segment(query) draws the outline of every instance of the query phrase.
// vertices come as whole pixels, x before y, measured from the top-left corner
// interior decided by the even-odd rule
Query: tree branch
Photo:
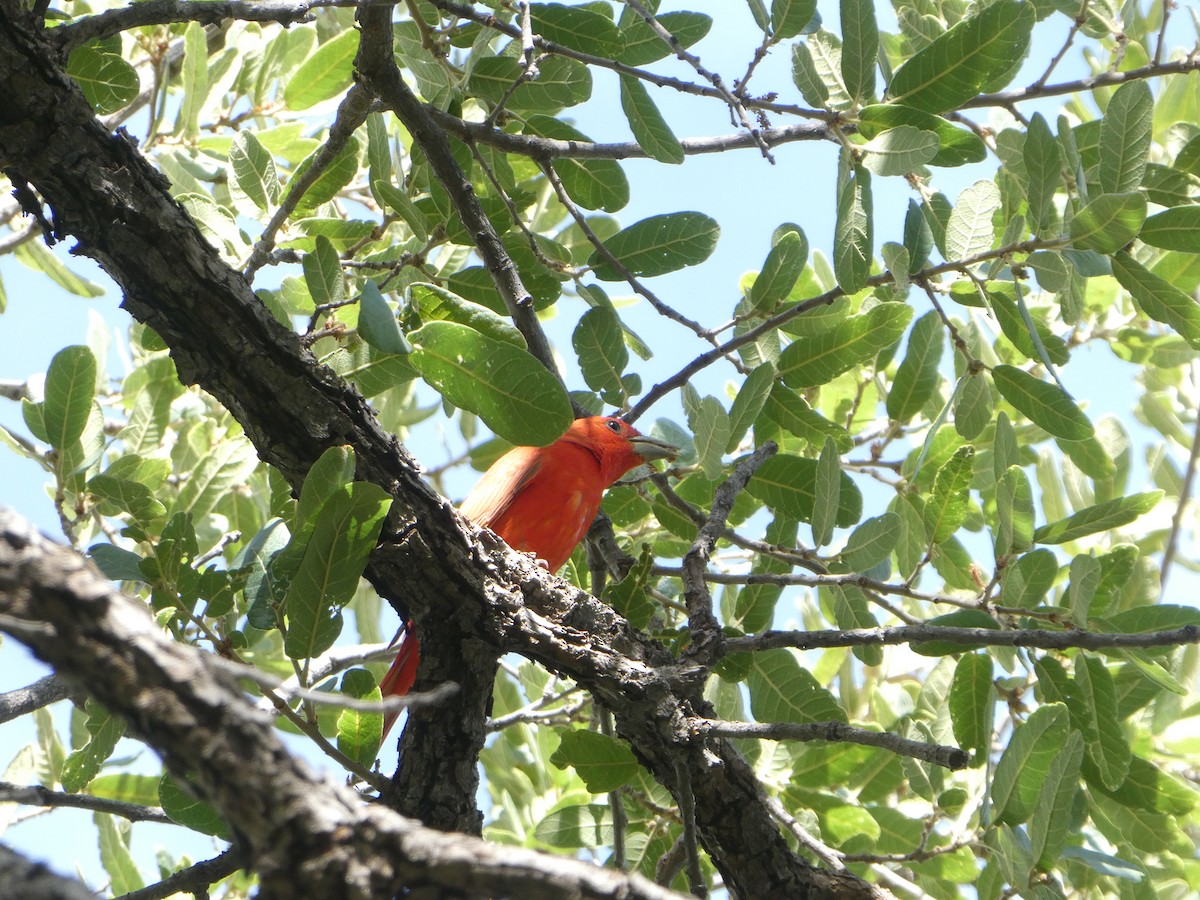
[[[25,858],[7,847],[0,845],[0,895],[11,897],[18,897],[22,900],[96,900],[96,895],[77,880],[58,875],[43,865]]]
[[[11,720],[69,697],[70,693],[68,685],[55,675],[49,675],[25,687],[13,690],[0,695],[0,724]]]
[[[86,686],[106,707],[125,718],[131,731],[159,751],[172,774],[189,780],[246,841],[248,865],[260,873],[266,896],[387,896],[422,884],[436,889],[509,894],[533,898],[563,896],[607,898],[617,895],[655,900],[679,897],[642,878],[510,847],[499,848],[469,836],[444,834],[401,817],[380,805],[363,804],[357,795],[314,773],[287,752],[276,733],[210,655],[174,642],[157,629],[146,606],[121,595],[77,553],[47,540],[11,511],[0,507],[0,625],[72,683]]]
[[[886,732],[876,732],[839,722],[795,723],[775,722],[771,723],[722,721],[705,719],[695,719],[692,726],[700,733],[717,734],[727,737],[750,738],[780,741],[790,740],[807,741],[819,740],[852,743],[882,748],[896,754],[932,763],[954,770],[965,768],[970,763],[970,754],[958,748],[920,742]]]
[[[179,871],[156,883],[120,896],[114,900],[163,900],[177,893],[191,893],[198,898],[206,895],[208,887],[243,868],[246,863],[245,855],[241,850],[232,848],[214,858],[202,861]]]
[[[12,802],[49,808],[76,808],[111,814],[133,822],[146,821],[162,824],[175,824],[160,807],[152,807],[84,794],[59,792],[37,785],[29,786],[0,782],[0,802]]]
[[[769,631],[755,636],[726,639],[726,653],[751,652],[786,647],[804,650],[820,648],[902,644],[939,641],[972,646],[1008,646],[1058,650],[1077,648],[1096,650],[1182,646],[1186,644],[1200,643],[1200,626],[1188,625],[1176,629],[1141,633],[1102,633],[1074,630],[1057,632],[1037,629],[1015,630],[917,625],[884,628],[817,631]]]

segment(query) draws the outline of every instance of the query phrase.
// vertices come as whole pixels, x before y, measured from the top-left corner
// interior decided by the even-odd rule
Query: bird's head
[[[619,417],[592,416],[575,420],[561,440],[584,446],[596,455],[600,461],[607,484],[612,484],[630,470],[644,463],[659,459],[674,459],[678,454],[678,448],[665,442],[642,434]]]

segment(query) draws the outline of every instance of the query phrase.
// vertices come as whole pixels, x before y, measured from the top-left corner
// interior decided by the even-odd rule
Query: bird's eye
[[[614,434],[620,434],[622,429],[620,421],[615,419],[608,419],[606,425]]]

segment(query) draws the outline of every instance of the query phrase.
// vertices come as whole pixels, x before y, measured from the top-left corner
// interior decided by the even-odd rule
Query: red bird
[[[475,524],[490,528],[514,549],[532,553],[554,573],[566,562],[597,514],[604,490],[632,469],[650,460],[675,458],[677,447],[643,435],[620,418],[595,416],[575,420],[565,434],[547,447],[515,446],[491,466],[464,501],[459,510]],[[397,657],[381,683],[382,696],[403,696],[412,688],[419,659],[419,648],[410,623],[406,627]],[[384,736],[398,716],[398,711],[385,714]]]

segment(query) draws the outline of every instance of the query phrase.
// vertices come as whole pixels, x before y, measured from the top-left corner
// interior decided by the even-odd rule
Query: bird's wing
[[[541,448],[527,447],[516,447],[491,466],[459,507],[461,513],[478,525],[490,527],[505,514],[514,501],[542,467]]]

